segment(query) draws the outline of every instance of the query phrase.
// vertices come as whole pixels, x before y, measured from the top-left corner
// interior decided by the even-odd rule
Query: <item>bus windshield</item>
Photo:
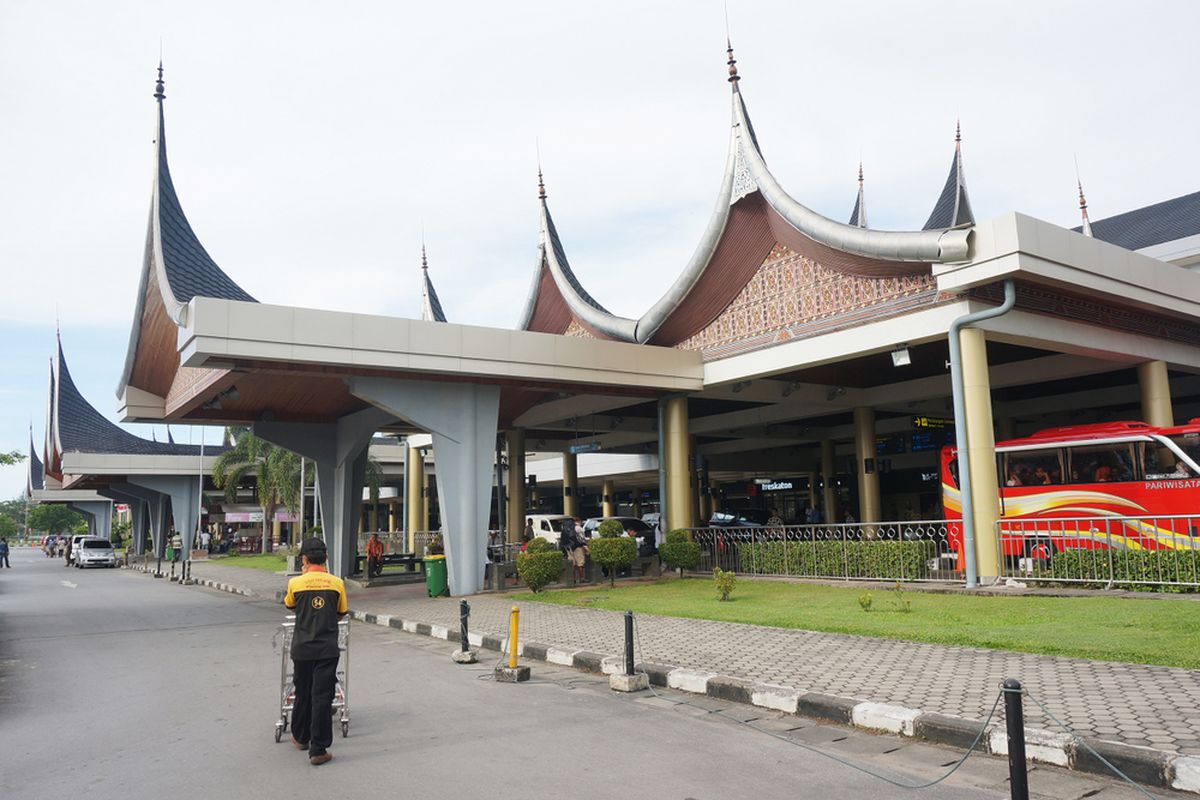
[[[1157,453],[1159,469],[1164,477],[1185,478],[1196,477],[1196,473],[1187,463],[1165,448],[1160,448]],[[1188,456],[1194,464],[1200,464],[1200,433],[1185,433],[1183,434],[1169,435],[1164,437],[1177,446],[1179,450]]]

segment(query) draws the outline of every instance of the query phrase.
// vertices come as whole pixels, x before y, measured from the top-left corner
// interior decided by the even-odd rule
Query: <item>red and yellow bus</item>
[[[1002,527],[1001,548],[1003,556],[1046,558],[1067,548],[1172,549],[1200,550],[1200,417],[1178,427],[1158,428],[1136,421],[1060,427],[1040,431],[1028,437],[999,442],[996,447]],[[941,451],[941,475],[944,511],[950,546],[961,555],[961,496],[958,488],[956,449],[948,445]]]

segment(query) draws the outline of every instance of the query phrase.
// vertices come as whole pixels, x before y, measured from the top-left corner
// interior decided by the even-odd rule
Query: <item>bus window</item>
[[[1081,445],[1068,448],[1071,483],[1094,483],[1131,481],[1137,479],[1141,473],[1134,455],[1135,449],[1133,443]]]
[[[1004,479],[1002,483],[1007,487],[1050,485],[1061,484],[1063,472],[1060,451],[1056,450],[1038,450],[1011,452],[1004,456]]]
[[[1168,449],[1161,448],[1155,478],[1193,478],[1197,476],[1189,466]],[[1200,434],[1194,433],[1187,433],[1167,437],[1184,453],[1196,463],[1200,465]]]

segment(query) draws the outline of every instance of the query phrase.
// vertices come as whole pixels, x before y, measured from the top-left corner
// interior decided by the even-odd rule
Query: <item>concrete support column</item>
[[[577,457],[574,453],[563,453],[562,458],[563,492],[563,515],[575,517],[579,515],[578,500]]]
[[[271,525],[272,535],[272,542],[275,548],[279,546],[282,536],[282,523],[277,519],[272,521]]]
[[[194,546],[199,510],[199,487],[197,478],[192,476],[129,476],[128,482],[138,487],[165,495],[170,500],[170,513],[176,533],[180,535],[183,541],[183,560],[187,560]],[[163,540],[162,545],[165,551],[165,538],[160,535]],[[154,515],[152,510],[152,528]],[[156,547],[160,545],[157,539]]]
[[[856,467],[857,471],[859,504],[859,522],[879,522],[881,514],[881,503],[878,473],[874,409],[865,407],[856,407],[853,412],[855,435]]]
[[[432,433],[450,592],[456,596],[476,593],[483,588],[500,391],[498,386],[356,377],[346,381],[350,392],[394,417],[404,419]]]
[[[605,479],[602,485],[602,516],[608,517],[617,516],[617,505],[615,495],[615,487],[614,482],[610,479]]]
[[[1174,427],[1174,419],[1167,365],[1162,361],[1151,361],[1138,364],[1137,371],[1140,393],[1142,417],[1147,424],[1157,427]]]
[[[387,504],[387,530],[390,534],[396,531],[397,508],[398,500],[392,499]]]
[[[700,457],[697,448],[696,436],[688,435],[688,454],[689,490],[693,512],[694,524],[703,525],[707,523],[708,519],[704,512],[704,501],[701,483]]]
[[[370,440],[376,430],[395,420],[395,416],[372,407],[342,417],[334,423],[318,424],[270,422],[258,422],[252,427],[255,435],[312,460],[316,467],[316,484],[328,557],[327,567],[332,574],[345,577],[352,573],[356,562],[358,537],[356,531],[361,518],[362,496]]]
[[[818,495],[817,484],[820,476],[819,472],[816,471],[807,473],[808,483],[808,504],[810,508],[814,508],[818,507]]]
[[[996,525],[999,517],[998,477],[996,469],[995,446],[985,332],[981,329],[968,327],[960,331],[962,358],[963,393],[967,441],[976,546],[976,564],[980,579],[994,578],[999,572]]]
[[[712,513],[718,512],[722,509],[720,508],[719,485],[718,480],[710,479],[708,484],[709,514],[709,519]]]
[[[429,472],[425,471],[422,477],[420,530],[424,531],[428,531],[432,528],[431,521],[431,508],[434,486]]]
[[[837,496],[834,482],[836,477],[835,454],[834,441],[827,439],[820,442],[821,463],[821,471],[823,483],[822,500],[823,521],[827,524],[837,523]]]
[[[520,541],[527,513],[526,490],[526,456],[525,433],[523,429],[506,430],[505,441],[509,468],[507,516],[507,541],[511,543]]]
[[[640,519],[642,516],[642,490],[639,488],[634,488],[632,492],[633,501],[632,504],[632,515]]]
[[[425,530],[423,520],[426,506],[424,497],[425,483],[424,457],[421,449],[410,446],[406,450],[405,497],[407,548],[409,552],[415,552],[414,533]]]
[[[693,508],[690,487],[690,472],[688,462],[688,403],[686,395],[667,397],[663,402],[663,425],[659,435],[663,438],[663,447],[665,458],[666,488],[666,516],[663,531],[694,527]]]

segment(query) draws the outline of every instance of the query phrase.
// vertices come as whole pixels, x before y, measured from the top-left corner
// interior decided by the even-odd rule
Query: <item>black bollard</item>
[[[1006,679],[1003,684],[1005,696],[1005,709],[1011,794],[1012,800],[1029,800],[1028,778],[1025,748],[1022,687],[1017,679]]]
[[[468,632],[468,621],[470,613],[470,606],[465,599],[460,601],[460,637],[461,651],[466,653],[469,649]]]
[[[625,629],[625,648],[624,652],[625,664],[625,675],[630,676],[634,674],[633,621],[633,614],[631,610],[627,610],[624,615]]]

